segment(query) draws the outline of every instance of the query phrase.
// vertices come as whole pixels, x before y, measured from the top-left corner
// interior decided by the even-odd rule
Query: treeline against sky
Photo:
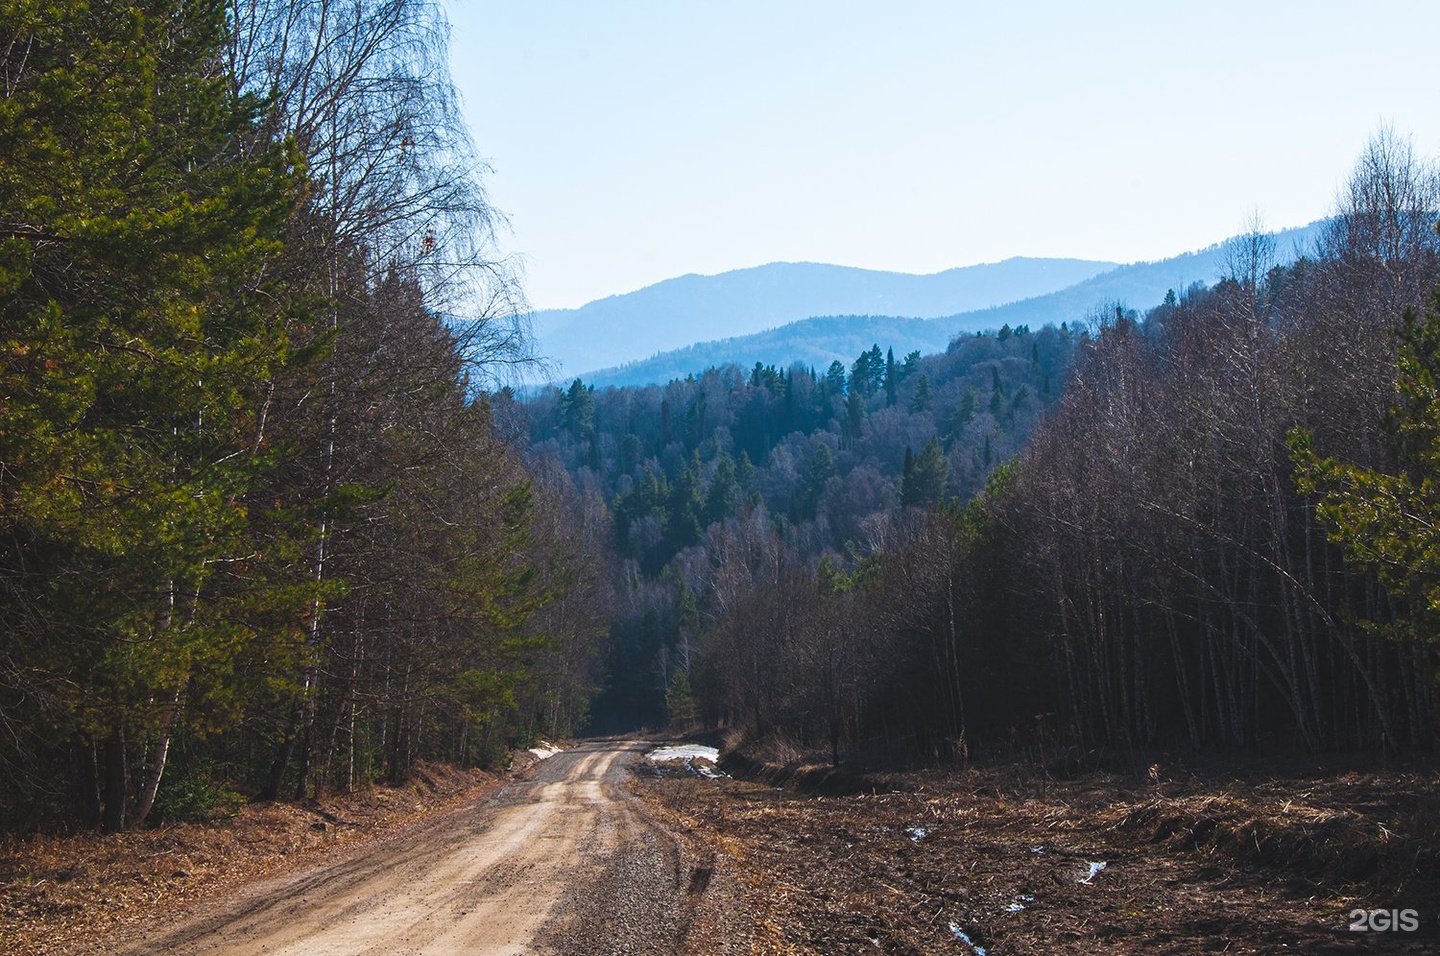
[[[303,796],[406,775],[422,757],[483,763],[537,733],[568,734],[585,713],[596,622],[564,605],[570,582],[586,578],[587,516],[534,480],[497,433],[480,389],[497,369],[526,358],[514,281],[492,252],[492,215],[450,85],[443,14],[426,0],[280,0],[58,4],[0,1],[0,702],[0,819],[13,829],[75,822],[114,829],[211,812],[243,796]]]
[[[879,349],[828,372],[722,369],[663,388],[554,392],[529,405],[535,448],[563,460],[580,485],[613,504],[620,571],[607,692],[596,713],[724,727],[833,757],[897,752],[932,761],[1003,749],[1255,748],[1304,750],[1433,748],[1436,738],[1436,569],[1433,501],[1437,319],[1422,318],[1440,273],[1437,174],[1388,132],[1366,147],[1323,240],[1295,265],[1274,267],[1270,240],[1258,229],[1230,246],[1228,275],[1212,287],[1181,290],[1144,315],[1109,306],[1081,325],[958,339],[945,355],[877,366]]]

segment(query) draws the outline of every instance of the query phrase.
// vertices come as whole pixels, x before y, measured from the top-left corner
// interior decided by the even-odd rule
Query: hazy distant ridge
[[[585,382],[603,385],[638,385],[661,383],[715,366],[734,363],[748,369],[757,362],[787,367],[798,362],[822,371],[837,359],[849,366],[861,350],[879,342],[883,348],[893,347],[898,359],[914,349],[926,354],[944,351],[953,337],[943,320],[880,316],[845,315],[809,318],[755,334],[699,343],[610,369],[596,371],[584,376]]]
[[[541,352],[555,363],[560,378],[588,372],[703,341],[744,336],[815,316],[866,315],[935,318],[1020,300],[1062,289],[1114,267],[1115,263],[1068,259],[1012,258],[999,263],[952,269],[929,275],[915,275],[810,263],[776,263],[709,276],[686,275],[639,290],[593,302],[578,309],[540,311],[532,317]]]
[[[834,315],[804,319],[758,333],[702,342],[586,374],[585,381],[606,385],[632,385],[660,383],[730,362],[747,368],[758,362],[785,367],[798,362],[823,370],[835,358],[850,364],[858,353],[874,344],[893,349],[898,357],[915,348],[927,354],[944,350],[956,335],[1001,327],[1082,321],[1113,303],[1143,310],[1159,304],[1171,288],[1179,295],[1196,282],[1212,285],[1227,271],[1225,243],[1219,243],[1205,249],[1162,260],[1114,267],[1057,291],[1020,300],[931,319],[885,315]],[[1280,232],[1274,237],[1277,263],[1290,263],[1314,244],[1323,222]]]
[[[1160,304],[1169,289],[1181,294],[1196,281],[1210,286],[1227,272],[1226,243],[1222,242],[1200,250],[1153,262],[1143,262],[1120,266],[1052,294],[949,317],[941,321],[953,322],[956,332],[997,329],[1004,324],[1040,326],[1046,323],[1086,319],[1102,306],[1119,303],[1129,308],[1144,310]],[[1274,234],[1276,264],[1288,264],[1310,251],[1324,226],[1324,221],[1286,230]]]

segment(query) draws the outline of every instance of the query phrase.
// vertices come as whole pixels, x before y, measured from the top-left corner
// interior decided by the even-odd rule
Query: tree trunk
[[[128,779],[123,725],[117,723],[104,744],[104,802],[101,822],[103,830],[110,833],[119,832],[125,828],[126,822]]]
[[[137,825],[145,821],[153,806],[165,768],[175,723],[178,717],[180,707],[182,688],[177,688],[172,700],[163,717],[155,753],[152,759],[144,788],[141,793],[132,824]]]
[[[283,782],[284,776],[294,752],[298,731],[300,712],[300,706],[297,702],[293,706],[283,740],[277,750],[265,784],[258,795],[261,800],[272,801],[278,799]]]
[[[74,795],[77,813],[82,825],[87,828],[97,828],[101,822],[101,797],[94,741],[88,738],[76,737],[72,745],[73,751]]]

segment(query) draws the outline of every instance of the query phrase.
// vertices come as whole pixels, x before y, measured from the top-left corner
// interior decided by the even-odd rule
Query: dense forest
[[[1218,748],[1304,751],[1429,749],[1436,745],[1440,320],[1440,177],[1389,132],[1367,146],[1320,241],[1298,262],[1274,265],[1272,240],[1258,229],[1232,244],[1224,278],[1173,292],[1143,314],[1116,302],[1045,325],[965,335],[934,356],[873,345],[847,364],[721,367],[660,386],[597,389],[581,381],[522,397],[502,386],[507,370],[530,361],[523,297],[493,238],[498,224],[448,76],[445,18],[429,0],[154,0],[76,5],[0,0],[0,813],[10,828],[127,827],[202,814],[245,798],[304,797],[405,777],[422,758],[482,765],[539,736],[645,725],[716,728],[833,759],[966,760],[974,753]]]
[[[591,691],[588,662],[603,626],[565,603],[574,583],[591,577],[589,518],[535,480],[496,430],[485,392],[501,369],[527,358],[523,305],[509,266],[493,252],[495,220],[449,78],[446,21],[426,0],[135,0],[73,4],[0,2],[0,665],[0,818],[15,829],[71,823],[113,830],[205,812],[245,796],[307,796],[406,775],[419,758],[485,763],[538,732],[568,734],[582,717]]]
[[[723,367],[657,388],[554,388],[500,414],[529,436],[532,457],[569,473],[575,496],[611,508],[613,619],[597,719],[724,727],[786,750],[947,761],[995,751],[1095,753],[1180,748],[1426,750],[1436,743],[1435,396],[1440,314],[1430,296],[1440,275],[1440,180],[1403,140],[1386,131],[1369,143],[1316,247],[1291,265],[1275,266],[1273,238],[1257,228],[1229,245],[1226,274],[1213,285],[1174,291],[1143,315],[1113,303],[1055,327],[1010,329],[956,340],[943,355],[895,357],[877,347],[826,370]]]
[[[664,695],[672,682],[687,683],[700,636],[701,608],[714,600],[713,564],[721,556],[760,546],[755,534],[813,569],[827,557],[831,567],[851,567],[895,538],[906,511],[978,493],[991,469],[1020,450],[1045,409],[1056,400],[1079,336],[1067,327],[1031,331],[1024,327],[960,338],[942,355],[898,357],[875,344],[848,366],[836,360],[827,369],[726,366],[662,386],[593,389],[578,380],[510,408],[497,398],[501,417],[528,431],[533,456],[569,473],[596,510],[608,504],[613,527],[612,578],[619,580],[606,692],[597,703],[597,719],[654,724],[668,719]]]

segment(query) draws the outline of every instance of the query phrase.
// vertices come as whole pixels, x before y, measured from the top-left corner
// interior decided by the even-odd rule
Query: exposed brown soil
[[[898,775],[848,783],[871,792],[820,796],[756,779],[714,781],[674,776],[644,783],[643,791],[672,829],[709,844],[739,876],[766,934],[764,951],[819,953],[849,952],[1035,954],[1060,953],[1252,953],[1435,952],[1440,935],[1440,780],[1434,772],[1258,773],[1243,779],[1217,774],[1173,780],[1155,766],[1152,779],[1093,774],[1063,781],[1017,769]],[[1416,931],[1350,931],[1353,909],[1415,909]]]

